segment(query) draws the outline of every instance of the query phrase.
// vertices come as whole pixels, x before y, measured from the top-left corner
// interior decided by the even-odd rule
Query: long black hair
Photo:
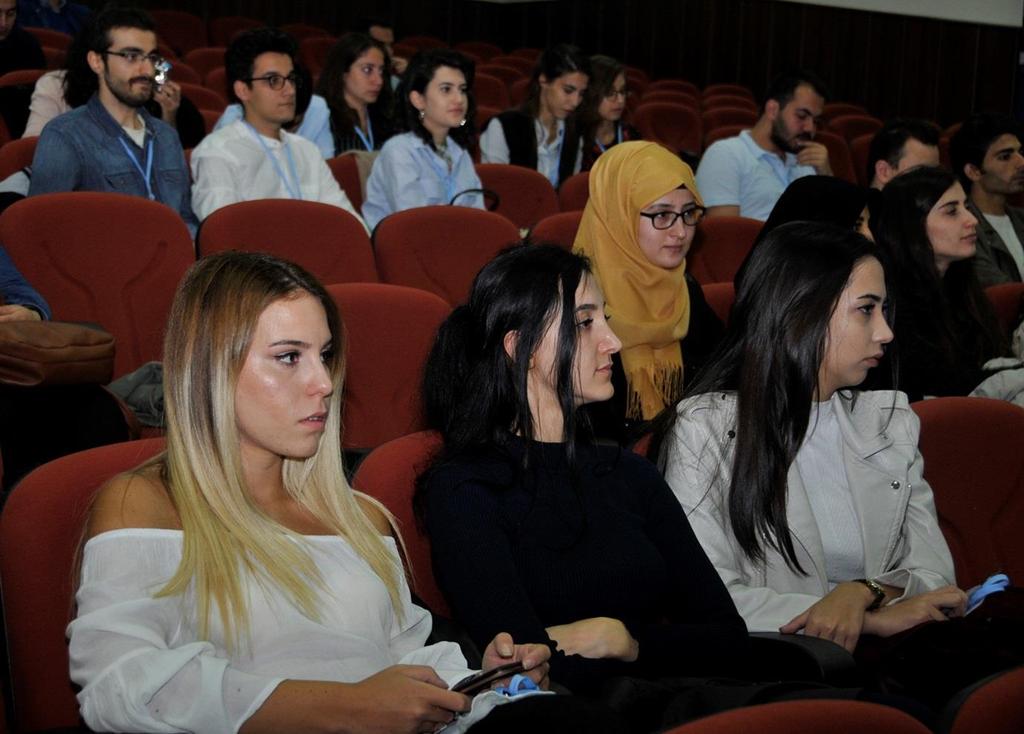
[[[791,568],[803,573],[795,552],[786,514],[788,472],[804,439],[818,386],[819,370],[823,362],[830,319],[858,261],[879,256],[875,244],[852,230],[825,223],[793,222],[774,229],[753,252],[737,292],[726,336],[719,348],[688,390],[688,395],[728,391],[736,394],[737,410],[734,440],[735,449],[727,504],[731,527],[740,548],[751,561],[765,562],[765,544],[779,552]]]
[[[419,111],[412,104],[409,98],[412,91],[425,95],[426,89],[438,68],[447,67],[459,70],[463,73],[467,87],[467,106],[465,114],[465,123],[461,126],[450,130],[449,136],[464,148],[469,145],[475,132],[475,117],[476,107],[473,87],[475,72],[475,65],[472,60],[457,51],[447,48],[426,50],[417,53],[410,61],[397,91],[398,101],[395,116],[396,128],[414,132],[430,146],[434,147],[433,135],[422,124]]]
[[[540,77],[544,76],[547,83],[552,83],[561,76],[576,72],[589,76],[591,72],[589,58],[582,53],[579,48],[568,44],[556,44],[543,51],[532,74],[528,95],[520,108],[534,118],[538,115],[540,102]]]
[[[374,47],[384,55],[384,76],[383,85],[376,102],[368,106],[367,114],[373,121],[377,146],[390,134],[393,100],[390,75],[391,59],[384,45],[380,42],[363,33],[349,33],[340,39],[330,50],[317,83],[316,93],[325,99],[329,108],[332,133],[338,153],[343,152],[343,142],[355,135],[355,129],[359,122],[358,113],[349,106],[344,97],[344,77],[358,58]]]
[[[990,358],[1001,355],[1005,350],[1005,342],[991,307],[975,275],[973,258],[952,262],[942,275],[937,268],[933,249],[926,230],[927,217],[940,198],[957,183],[957,178],[948,170],[936,167],[920,167],[896,177],[883,188],[879,202],[872,210],[870,226],[875,238],[891,265],[891,278],[894,283],[894,302],[909,318],[903,320],[904,330],[897,329],[896,340],[902,342],[910,360],[911,344],[919,354],[924,347],[930,357],[937,356],[942,363],[934,365],[935,369],[945,368],[964,373],[964,389],[968,390],[977,383],[980,366]]]
[[[519,245],[503,251],[476,275],[468,302],[456,308],[440,328],[425,369],[423,392],[428,423],[443,435],[446,456],[455,456],[491,445],[505,446],[515,433],[528,442],[534,437],[534,430],[527,390],[530,362],[548,327],[557,328],[556,390],[564,421],[563,437],[571,460],[577,430],[573,367],[576,350],[575,295],[579,283],[591,273],[588,259],[555,246]],[[515,334],[514,354],[506,353],[505,338],[511,332]]]

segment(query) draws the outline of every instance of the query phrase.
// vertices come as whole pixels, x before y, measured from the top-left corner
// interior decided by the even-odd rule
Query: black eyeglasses
[[[248,82],[263,81],[273,90],[277,91],[283,88],[286,82],[291,83],[297,89],[301,83],[301,78],[293,72],[285,76],[279,74],[273,73],[260,77],[251,77],[245,80]]]
[[[142,60],[150,62],[155,68],[159,68],[161,65],[166,64],[166,60],[160,55],[156,53],[144,53],[139,50],[130,50],[114,51],[108,50],[102,52],[105,56],[113,55],[123,58],[128,64],[133,65]]]
[[[695,206],[678,212],[669,210],[650,213],[641,212],[640,216],[650,219],[654,228],[658,230],[666,230],[671,228],[676,222],[678,218],[682,217],[684,224],[688,226],[695,226],[701,221],[706,211],[705,207],[701,206]]]

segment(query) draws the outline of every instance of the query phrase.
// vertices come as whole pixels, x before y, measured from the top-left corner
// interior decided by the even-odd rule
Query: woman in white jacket
[[[663,449],[666,477],[751,631],[803,632],[854,649],[861,633],[888,636],[926,621],[964,613],[965,594],[955,586],[953,564],[937,520],[932,493],[922,474],[922,460],[917,448],[919,424],[902,392],[859,392],[855,388],[879,362],[893,335],[888,322],[885,274],[873,244],[858,234],[828,225],[799,222],[780,227],[752,254],[734,306],[726,340],[680,404]]]

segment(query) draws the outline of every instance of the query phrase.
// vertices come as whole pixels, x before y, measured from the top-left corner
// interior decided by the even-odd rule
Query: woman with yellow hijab
[[[606,403],[594,404],[589,412],[597,435],[625,443],[635,438],[667,407],[679,400],[684,385],[706,360],[724,333],[722,324],[708,306],[698,283],[686,273],[686,257],[704,209],[691,168],[670,151],[655,143],[637,141],[618,144],[599,158],[589,177],[590,194],[574,244],[574,251],[590,258],[595,275],[605,295],[610,324],[623,345],[613,369],[614,398]]]

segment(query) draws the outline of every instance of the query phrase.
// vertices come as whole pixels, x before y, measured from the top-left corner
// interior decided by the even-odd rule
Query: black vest
[[[509,163],[537,170],[538,159],[537,154],[538,143],[535,133],[533,117],[518,109],[512,109],[499,114],[498,119],[502,126],[509,152]],[[559,165],[558,185],[574,174],[579,145],[579,132],[574,121],[566,121]]]

